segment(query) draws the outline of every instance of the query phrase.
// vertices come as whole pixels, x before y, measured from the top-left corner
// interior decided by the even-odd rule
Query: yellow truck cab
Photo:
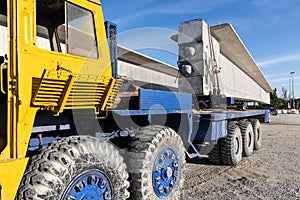
[[[0,115],[1,120],[0,141],[0,199],[13,199],[15,195],[25,170],[28,160],[26,156],[34,123],[38,123],[48,121],[48,125],[52,124],[51,120],[45,116],[60,116],[59,120],[70,117],[68,110],[93,110],[96,114],[108,109],[112,106],[114,94],[113,90],[118,83],[112,75],[111,61],[102,11],[100,2],[96,0],[34,0],[30,1],[24,0],[0,0],[1,45],[3,44],[0,60],[1,68],[0,72],[1,76]],[[29,196],[30,192],[38,190],[23,185],[23,194],[16,197],[24,200],[33,197],[40,199],[46,199],[36,194]]]

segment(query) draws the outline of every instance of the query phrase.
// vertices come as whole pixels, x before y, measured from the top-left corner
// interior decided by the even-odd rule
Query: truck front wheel
[[[35,199],[39,200],[54,199],[62,200],[75,199],[114,199],[123,200],[129,197],[129,193],[127,189],[130,183],[127,181],[128,175],[125,164],[122,157],[113,145],[93,137],[85,136],[73,136],[65,138],[53,143],[43,150],[37,155],[32,157],[19,188],[17,199]]]
[[[180,136],[173,130],[169,128],[161,126],[149,126],[139,130],[136,136],[128,146],[127,151],[128,156],[125,156],[128,167],[131,184],[130,188],[131,190],[131,198],[135,200],[149,199],[153,200],[162,199],[180,199],[180,194],[183,184],[184,179],[185,157],[185,150]]]

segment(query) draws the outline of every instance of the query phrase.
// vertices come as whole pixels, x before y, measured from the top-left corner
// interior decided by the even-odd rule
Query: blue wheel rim
[[[84,200],[88,200],[92,199],[95,200],[109,200],[113,199],[113,192],[111,183],[109,179],[105,174],[98,170],[87,170],[74,178],[67,188],[63,196],[63,200],[78,200],[76,199]]]
[[[235,154],[238,155],[240,150],[240,142],[238,141],[240,141],[238,137],[236,137],[235,140]]]
[[[180,166],[179,157],[176,151],[168,147],[162,150],[158,155],[155,161],[153,171],[152,177],[153,187],[156,194],[159,198],[165,198],[170,196],[173,192],[177,186],[179,180]]]
[[[248,135],[248,147],[250,147],[252,142],[251,132],[249,132]]]

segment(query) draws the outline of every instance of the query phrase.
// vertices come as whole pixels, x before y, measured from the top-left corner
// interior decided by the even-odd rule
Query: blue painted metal
[[[98,170],[88,170],[84,172],[75,177],[68,187],[62,198],[63,200],[76,199],[83,199],[104,200],[109,200],[113,199],[113,189],[111,183],[109,179],[105,174]]]
[[[187,109],[181,110],[176,110],[172,109],[168,110],[155,110],[149,109],[151,110],[113,110],[113,114],[114,113],[121,116],[133,116],[152,115],[156,115],[173,114],[180,114],[189,113],[192,111]],[[151,120],[151,117],[148,119]]]
[[[174,109],[182,110],[183,109],[192,109],[192,95],[190,94],[171,92],[164,91],[152,90],[140,89],[140,109],[143,110],[150,110],[150,109],[154,110],[158,110],[165,109],[165,110]]]
[[[163,91],[152,90],[140,89],[140,110],[113,110],[113,112],[121,116],[127,116],[150,115],[155,115],[170,114],[191,113],[192,109],[192,95],[190,94],[179,93]],[[151,117],[149,119],[151,122]]]
[[[211,118],[213,121],[224,120],[238,119],[243,118],[259,116],[266,116],[268,111],[264,110],[249,110],[245,111],[226,111],[218,113],[214,112],[210,114],[207,114],[212,116]]]
[[[227,105],[234,105],[235,103],[235,99],[232,97],[227,97]]]
[[[189,153],[186,148],[186,154],[191,158],[198,157],[199,153],[193,143],[192,133],[193,129],[193,125],[192,102],[192,95],[190,94],[162,91],[152,90],[140,89],[140,110],[112,110],[113,113],[123,117],[130,116],[148,116],[148,121],[150,124],[152,120],[152,116],[157,115],[181,114],[186,114],[188,123],[188,130],[186,130],[186,134],[188,134],[187,140],[189,147],[191,147],[194,153],[193,154]]]
[[[117,79],[118,77],[118,60],[117,39],[117,25],[111,22],[107,21],[105,23],[107,39],[108,44],[110,52],[111,65],[112,69],[112,76]]]
[[[208,142],[212,141],[216,141],[220,138],[222,138],[226,137],[227,133],[227,125],[228,121],[233,120],[238,120],[244,118],[249,118],[264,117],[265,122],[269,122],[269,112],[265,110],[250,110],[246,111],[226,111],[218,113],[214,112],[207,114],[201,114],[201,119],[200,121],[197,129],[195,129],[196,125],[194,123],[194,130],[195,140]],[[197,115],[195,115],[194,118],[197,118]]]
[[[193,130],[194,132],[194,127],[195,123],[193,114],[192,113],[191,111],[189,114],[188,112],[188,116],[189,130],[187,131],[188,133],[188,141],[187,141],[189,145],[189,147],[195,152],[193,153],[189,153],[186,148],[185,154],[186,153],[190,159],[198,157],[200,154],[196,147],[195,147],[193,143],[194,139]],[[201,117],[199,116],[197,126],[198,128],[199,124],[198,124],[201,120],[200,119]]]
[[[212,121],[211,116],[202,116],[202,117],[197,130],[193,130],[197,132],[195,138],[195,140],[208,142],[212,141],[216,141],[220,138],[222,138],[226,136],[227,134],[227,120]]]
[[[158,115],[181,114],[186,114],[188,123],[188,126],[186,132],[187,136],[182,136],[184,143],[189,144],[186,146],[186,154],[191,158],[199,156],[199,152],[192,142],[197,141],[209,142],[216,141],[220,138],[226,137],[227,133],[227,123],[231,120],[238,120],[244,118],[256,118],[264,116],[265,122],[269,122],[269,112],[265,110],[253,110],[243,111],[225,110],[217,111],[213,109],[211,113],[205,114],[193,114],[192,109],[192,95],[188,94],[153,90],[140,89],[140,110],[113,110],[114,113],[121,116],[147,116],[150,124],[153,116]],[[233,102],[233,97],[229,100]],[[188,149],[193,152],[194,153],[188,152]]]
[[[159,153],[155,161],[153,169],[152,178],[153,188],[156,194],[159,198],[166,198],[170,196],[175,189],[178,183],[179,179],[180,167],[179,158],[178,154],[176,150],[170,147],[166,147]]]
[[[264,119],[265,121],[263,122],[268,123],[270,122],[270,110],[265,110],[265,115]]]

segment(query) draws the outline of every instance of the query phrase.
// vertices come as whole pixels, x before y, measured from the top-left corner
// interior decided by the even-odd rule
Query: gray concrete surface
[[[212,165],[205,159],[195,159],[188,162],[186,173],[186,179],[183,191],[182,199],[186,200],[215,199],[287,199],[291,200],[300,199],[300,115],[291,114],[287,115],[272,116],[272,123],[262,125],[263,133],[263,148],[256,152],[250,157],[246,158],[236,167]]]

